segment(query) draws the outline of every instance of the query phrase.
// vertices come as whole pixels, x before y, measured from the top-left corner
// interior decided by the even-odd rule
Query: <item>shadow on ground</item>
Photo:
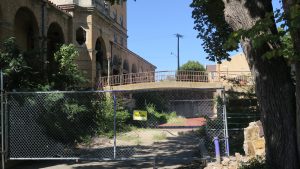
[[[200,147],[201,141],[196,136],[194,131],[190,131],[181,134],[175,137],[169,137],[164,141],[160,142],[156,142],[150,146],[137,145],[139,146],[129,146],[117,147],[117,158],[128,158],[126,159],[136,158],[132,160],[108,161],[80,161],[78,164],[74,161],[28,161],[13,169],[95,169],[104,168],[108,169],[123,168],[137,169],[144,168],[153,168],[154,166],[157,168],[171,168],[186,169],[201,168],[200,166],[204,164],[199,160],[201,157]],[[85,158],[100,158],[104,151],[107,156],[112,157],[113,155],[110,146],[109,148],[105,148],[87,149],[77,149],[76,154],[80,155]]]

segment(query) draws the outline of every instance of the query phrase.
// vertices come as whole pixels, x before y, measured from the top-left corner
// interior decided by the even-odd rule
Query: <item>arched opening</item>
[[[108,74],[108,63],[106,55],[106,49],[104,43],[102,39],[98,38],[96,42],[95,48],[96,52],[96,78],[99,78],[101,76],[107,76]]]
[[[64,42],[64,35],[62,29],[58,23],[52,23],[49,27],[47,34],[47,55],[48,67],[47,65],[48,72],[49,74],[53,74],[58,69],[58,65],[54,58],[54,53],[58,51],[60,47]]]
[[[138,80],[138,75],[134,73],[137,73],[137,68],[135,64],[132,64],[132,67],[131,72],[133,73],[132,76],[132,83],[136,83]]]
[[[83,45],[86,41],[86,31],[81,27],[77,29],[76,32],[76,40],[79,45]]]
[[[123,74],[128,74],[129,72],[129,65],[127,59],[125,59],[123,63]]]
[[[137,68],[135,64],[132,64],[132,71],[130,72],[134,73],[137,73]]]
[[[121,68],[122,62],[121,58],[117,55],[114,55],[113,58],[112,65],[113,63],[112,68],[113,75],[119,75],[120,74],[120,70]]]
[[[21,49],[21,50],[26,51],[30,51],[38,48],[38,46],[39,40],[38,42],[39,33],[38,24],[36,18],[34,14],[30,9],[23,7],[17,11],[17,12],[15,16],[14,27],[15,34],[17,43]]]
[[[3,26],[2,28],[3,22],[3,18],[2,9],[0,5],[0,41],[3,37]]]

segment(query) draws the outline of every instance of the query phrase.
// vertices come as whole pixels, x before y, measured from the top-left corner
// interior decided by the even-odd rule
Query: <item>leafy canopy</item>
[[[193,10],[192,15],[195,24],[194,29],[199,32],[198,37],[203,40],[203,46],[206,53],[208,53],[207,59],[214,61],[220,62],[225,59],[230,60],[228,53],[238,49],[240,41],[245,38],[251,38],[253,48],[259,48],[267,44],[272,49],[264,53],[262,57],[269,59],[278,56],[285,56],[290,59],[294,58],[293,52],[288,52],[293,50],[288,43],[290,43],[290,37],[289,33],[290,29],[287,26],[283,11],[278,9],[273,12],[273,9],[266,4],[264,4],[264,8],[260,11],[256,10],[257,6],[249,1],[246,5],[250,12],[256,12],[262,17],[251,29],[244,29],[234,30],[229,26],[225,20],[224,11],[225,6],[223,0],[193,0],[190,6]],[[274,29],[275,20],[280,27],[279,30]]]
[[[230,36],[233,31],[227,23],[226,23],[223,11],[224,11],[224,4],[222,0],[194,0],[189,7],[193,8],[192,17],[195,21],[194,22],[195,24],[194,29],[198,31],[199,33],[197,37],[203,40],[202,47],[203,45],[204,51],[209,55],[205,58],[211,61],[216,61],[220,62],[224,59],[229,59],[229,55],[228,52],[238,49],[238,45],[232,46],[229,48],[224,48],[224,44],[226,43]]]
[[[79,54],[75,46],[71,44],[69,45],[62,45],[58,51],[54,55],[56,64],[59,65],[55,69],[53,74],[49,75],[43,67],[44,63],[41,59],[42,58],[41,53],[34,51],[24,52],[20,50],[16,43],[16,39],[12,37],[1,42],[0,47],[0,66],[4,73],[5,77],[5,89],[10,91],[11,90],[27,91],[38,90],[67,90],[74,89],[80,87],[83,83],[87,82],[82,73],[77,67],[75,60]]]
[[[86,82],[86,80],[83,75],[83,74],[78,68],[76,62],[75,64],[75,60],[79,55],[79,53],[76,48],[73,44],[65,44],[60,47],[60,48],[54,55],[55,60],[58,64],[58,71],[56,75],[53,76],[55,76],[55,80],[54,84],[55,88],[63,90],[67,90],[71,89],[75,87],[78,87]]]
[[[184,64],[180,67],[180,70],[197,71],[205,71],[205,70],[204,66],[197,61],[188,61],[188,62]]]

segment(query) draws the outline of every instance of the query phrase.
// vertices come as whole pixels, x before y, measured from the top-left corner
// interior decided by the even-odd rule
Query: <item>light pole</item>
[[[174,35],[177,37],[177,70],[179,70],[180,66],[179,53],[180,43],[179,39],[184,37],[182,36],[184,35],[182,35],[178,33]]]

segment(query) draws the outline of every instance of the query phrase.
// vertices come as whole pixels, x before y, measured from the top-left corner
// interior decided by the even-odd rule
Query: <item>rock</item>
[[[242,155],[241,157],[240,153],[235,153],[236,162],[237,160],[238,162],[241,161]]]
[[[229,165],[230,159],[228,157],[224,157],[222,161],[222,165],[224,166],[228,166]]]
[[[244,145],[243,145],[245,153],[248,156],[254,157],[263,155],[265,151],[265,141],[263,131],[263,129],[260,121],[256,121],[258,122],[251,122],[248,127],[244,129]]]
[[[264,136],[262,129],[261,123],[259,121],[257,122],[253,122],[249,124],[249,127],[245,128],[244,133],[244,139],[245,137],[244,144],[244,149],[247,156],[243,156],[239,153],[235,153],[235,156],[225,157],[222,158],[222,160],[221,164],[217,163],[208,163],[207,167],[204,169],[238,169],[241,165],[242,163],[246,163],[251,159],[254,157],[260,157],[264,158],[265,154],[265,140],[263,136]]]

